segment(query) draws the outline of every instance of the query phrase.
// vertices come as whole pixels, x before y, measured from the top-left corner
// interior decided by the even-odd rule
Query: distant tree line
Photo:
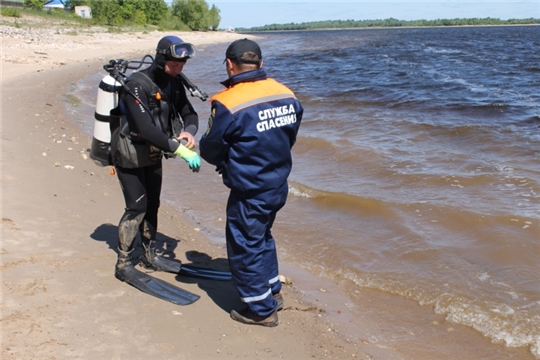
[[[300,30],[334,29],[355,28],[388,27],[409,27],[432,26],[458,26],[491,25],[517,25],[540,24],[540,19],[531,18],[525,19],[515,19],[503,20],[488,17],[486,18],[464,18],[448,19],[426,20],[416,20],[408,21],[391,18],[379,20],[332,20],[300,23],[278,24],[272,24],[258,27],[246,28],[237,28],[236,31],[277,31]]]
[[[209,6],[205,0],[173,0],[170,6],[163,0],[65,0],[66,8],[72,9],[76,6],[89,6],[92,11],[92,22],[101,25],[109,25],[116,26],[133,24],[142,26],[147,24],[159,26],[164,29],[177,30],[217,30],[221,20],[220,11],[215,5]],[[41,11],[48,0],[24,0],[24,7]]]

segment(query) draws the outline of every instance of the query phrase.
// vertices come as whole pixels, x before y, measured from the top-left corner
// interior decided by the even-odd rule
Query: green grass
[[[3,7],[2,9],[1,7],[1,15],[3,16],[20,18],[21,16],[21,12],[17,9],[11,8],[7,8]]]
[[[100,28],[109,33],[118,33],[149,32],[158,29],[158,26],[148,25],[137,25],[133,23],[126,23],[121,26],[112,26],[100,23],[94,19],[82,18],[74,13],[66,13],[61,10],[42,11],[29,9],[22,9],[2,8],[2,16],[14,16],[12,15],[4,15],[5,10],[9,13],[12,9],[17,11],[21,20],[16,22],[5,20],[0,20],[0,24],[27,28],[60,28],[74,28],[66,34],[75,36],[89,31],[92,32],[92,28]],[[24,20],[25,16],[35,18],[42,21]]]

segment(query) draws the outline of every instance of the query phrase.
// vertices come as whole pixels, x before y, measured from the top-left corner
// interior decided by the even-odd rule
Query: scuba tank
[[[98,166],[107,166],[112,165],[112,160],[110,157],[110,144],[111,140],[110,117],[111,110],[115,109],[118,105],[118,95],[122,85],[109,74],[101,80],[99,85],[96,103],[96,107],[94,117],[95,118],[94,125],[90,156]]]
[[[149,65],[154,61],[151,55],[146,55],[140,60],[111,60],[102,67],[109,73],[101,81],[99,85],[96,103],[94,127],[90,154],[90,158],[99,166],[108,166],[113,165],[111,154],[111,134],[119,125],[118,121],[120,116],[118,107],[119,103],[118,98],[120,90],[125,86],[125,82],[128,77],[125,73],[127,69],[136,70],[142,67],[143,63]],[[182,72],[179,76],[181,82],[190,92],[192,97],[199,97],[202,101],[206,101],[208,95],[202,91],[188,79]],[[150,62],[144,61],[149,58]]]

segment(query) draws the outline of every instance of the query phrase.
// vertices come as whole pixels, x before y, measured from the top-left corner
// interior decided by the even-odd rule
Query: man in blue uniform
[[[241,298],[248,306],[243,310],[231,312],[231,318],[242,323],[274,327],[278,325],[277,311],[283,308],[283,298],[280,293],[281,284],[278,278],[278,263],[275,242],[270,232],[277,213],[285,204],[288,192],[287,180],[292,167],[291,149],[295,142],[304,110],[291,90],[267,76],[263,68],[262,51],[256,42],[246,39],[234,41],[227,49],[225,63],[229,79],[222,83],[226,88],[211,99],[211,113],[207,131],[200,141],[200,156],[222,173],[223,182],[230,190],[227,208],[226,238],[229,263],[235,284]]]

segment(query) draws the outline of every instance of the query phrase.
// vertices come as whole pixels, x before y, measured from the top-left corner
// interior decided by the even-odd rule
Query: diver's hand
[[[195,152],[189,149],[185,146],[181,144],[180,144],[176,151],[173,154],[178,155],[188,163],[190,168],[194,172],[198,172],[200,168],[201,164],[201,161],[199,155]]]
[[[187,132],[181,132],[178,136],[177,138],[178,142],[182,143],[182,140],[185,140],[186,142],[185,146],[189,149],[192,150],[195,146],[196,144],[194,136],[191,133]]]

